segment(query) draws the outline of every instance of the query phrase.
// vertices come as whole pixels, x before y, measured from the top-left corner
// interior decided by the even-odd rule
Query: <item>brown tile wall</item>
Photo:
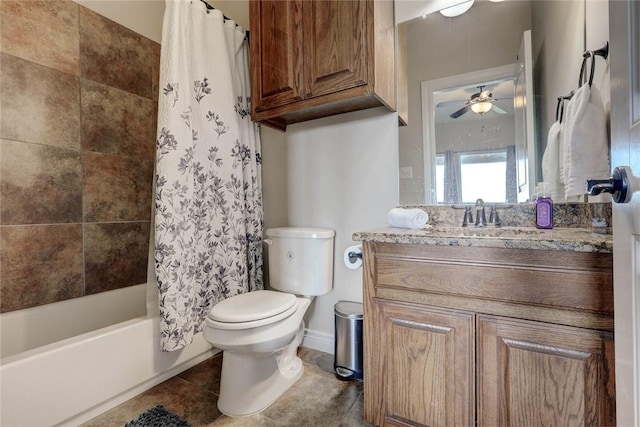
[[[68,0],[1,0],[0,5],[0,174],[0,312],[6,312],[139,284],[146,283],[152,202],[152,187],[160,45],[88,9]]]

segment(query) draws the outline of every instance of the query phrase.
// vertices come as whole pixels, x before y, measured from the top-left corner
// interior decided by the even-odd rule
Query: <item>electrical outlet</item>
[[[413,171],[412,167],[408,166],[409,167],[400,167],[399,170],[399,177],[402,179],[408,179],[413,178]]]

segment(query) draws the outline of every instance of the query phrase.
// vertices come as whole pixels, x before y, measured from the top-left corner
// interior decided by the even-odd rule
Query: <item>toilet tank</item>
[[[269,281],[271,288],[284,292],[307,296],[323,295],[331,291],[333,283],[333,246],[335,233],[332,229],[292,227],[267,229],[265,242],[268,246]]]

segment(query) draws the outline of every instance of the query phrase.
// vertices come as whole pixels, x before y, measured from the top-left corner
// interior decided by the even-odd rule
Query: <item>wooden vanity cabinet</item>
[[[604,425],[615,425],[612,255],[608,254],[491,248],[436,246],[364,242],[364,375],[365,419],[377,426],[469,426]]]
[[[615,363],[613,334],[608,332],[479,315],[476,329],[478,344],[477,352],[478,374],[478,426],[541,426],[545,425],[564,426],[573,425],[594,426],[615,425],[615,391],[613,369]]]
[[[394,112],[396,107],[394,6],[392,1],[356,0],[251,0],[250,4],[252,119],[283,130],[289,124],[356,110],[378,106],[385,106]]]
[[[384,420],[378,425],[416,425],[435,426],[472,425],[475,404],[473,374],[474,364],[473,314],[411,304],[397,303],[379,300],[369,306],[378,319],[375,331],[367,321],[365,331],[370,331],[365,340],[366,369],[373,373],[365,378],[365,398],[368,403],[367,419],[371,422],[375,420]]]

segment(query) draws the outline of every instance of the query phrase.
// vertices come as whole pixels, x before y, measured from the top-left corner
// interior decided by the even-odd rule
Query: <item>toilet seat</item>
[[[231,330],[253,328],[270,324],[290,316],[297,310],[296,295],[268,290],[260,290],[234,296],[215,305],[208,313],[207,324],[215,328]]]

